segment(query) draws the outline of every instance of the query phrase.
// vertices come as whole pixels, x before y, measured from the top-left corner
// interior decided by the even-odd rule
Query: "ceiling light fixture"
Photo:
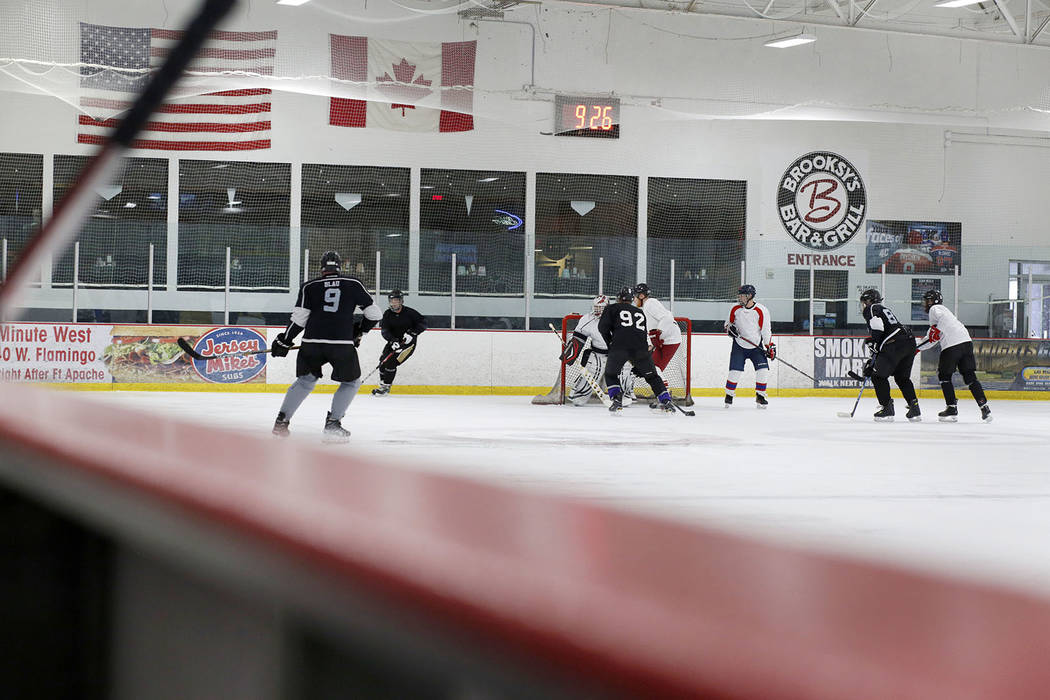
[[[804,33],[780,39],[773,40],[765,43],[764,46],[774,48],[788,48],[814,42],[818,39],[815,35]]]
[[[300,6],[310,1],[311,0],[277,0],[276,4],[280,5],[295,6]]]
[[[948,0],[944,2],[936,3],[934,7],[951,8],[956,8],[978,4],[984,0]]]

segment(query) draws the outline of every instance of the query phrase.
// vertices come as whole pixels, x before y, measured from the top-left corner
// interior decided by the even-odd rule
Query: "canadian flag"
[[[330,97],[330,125],[351,127],[376,127],[406,131],[465,131],[473,129],[473,90],[476,41],[452,42],[414,42],[392,41],[359,36],[333,35],[330,39],[333,78],[346,81],[345,90],[364,98]]]

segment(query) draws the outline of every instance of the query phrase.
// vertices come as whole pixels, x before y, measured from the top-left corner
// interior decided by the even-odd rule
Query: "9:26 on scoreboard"
[[[558,136],[573,136],[599,138],[618,138],[620,123],[620,98],[599,98],[555,95],[555,105],[554,134]]]

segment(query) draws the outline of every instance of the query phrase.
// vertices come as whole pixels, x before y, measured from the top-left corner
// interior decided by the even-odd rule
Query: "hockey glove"
[[[654,329],[648,331],[649,339],[649,344],[651,348],[661,348],[663,344],[661,331],[658,329]]]
[[[287,340],[285,335],[282,332],[275,337],[271,345],[271,354],[275,357],[284,357],[288,355],[292,345],[290,341]]]
[[[727,334],[733,338],[739,338],[740,334],[738,330],[734,324],[728,324],[726,327]]]
[[[766,346],[765,351],[766,355],[769,360],[775,360],[777,352],[777,349],[775,343],[771,342]]]
[[[406,332],[403,338],[402,344],[403,348],[409,346],[416,342],[416,335],[411,332]]]
[[[931,342],[936,342],[940,340],[942,336],[941,331],[935,326],[931,326],[930,331],[929,329],[928,337]]]
[[[362,335],[361,325],[359,322],[355,322],[353,328],[353,336],[352,340],[355,347],[360,347],[362,340],[363,333]]]
[[[403,344],[399,341],[394,341],[390,343],[391,351],[397,353],[403,348]]]
[[[577,337],[572,337],[569,342],[562,351],[560,358],[564,363],[569,364],[573,363],[583,349],[583,344]]]
[[[865,363],[863,370],[863,377],[871,377],[874,372],[874,358],[869,358]]]

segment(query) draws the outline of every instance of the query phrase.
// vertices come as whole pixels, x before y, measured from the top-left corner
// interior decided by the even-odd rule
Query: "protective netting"
[[[420,256],[419,287],[422,294],[450,294],[454,288],[458,296],[522,297],[524,293],[524,254],[525,174],[518,172],[438,169],[423,168],[421,172],[420,197]]]
[[[621,287],[636,284],[638,223],[638,177],[540,172],[536,177],[535,296],[540,297],[593,297],[600,293],[615,294]]]
[[[333,165],[329,164],[302,164],[301,244],[301,280],[317,276],[320,257],[327,250],[335,250],[342,256],[345,272],[356,276],[371,291],[377,291],[377,274],[380,295],[392,289],[408,290],[409,262],[409,238],[410,176],[408,168]]]
[[[150,257],[152,253],[152,282],[154,287],[166,284],[168,186],[168,160],[152,158],[128,158],[120,175],[116,180],[98,189],[99,200],[94,212],[83,223],[74,243],[52,262],[51,283],[53,287],[69,287],[75,284],[87,288],[146,288],[150,281]],[[56,155],[54,161],[54,201],[58,204],[75,184],[81,171],[89,161],[89,157]]]
[[[231,291],[287,291],[289,287],[290,164],[282,163],[194,160],[181,160],[179,164],[179,211],[177,232],[179,244],[177,283],[182,290],[222,290],[228,286]]]
[[[690,319],[675,317],[682,334],[682,341],[666,368],[660,372],[675,402],[684,405],[692,405],[691,382],[691,356],[692,328]],[[549,392],[535,396],[531,403],[539,405],[564,404],[573,393],[575,387],[585,393],[589,385],[582,382],[581,364],[560,362],[555,356],[552,360],[552,367],[557,365],[555,382]],[[631,394],[637,401],[648,403],[654,399],[652,390],[644,380],[634,377]],[[563,348],[582,317],[580,314],[569,314],[562,319],[560,334]],[[600,400],[591,388],[586,404],[595,405],[600,404]],[[605,392],[606,384],[602,376],[592,377]]]

